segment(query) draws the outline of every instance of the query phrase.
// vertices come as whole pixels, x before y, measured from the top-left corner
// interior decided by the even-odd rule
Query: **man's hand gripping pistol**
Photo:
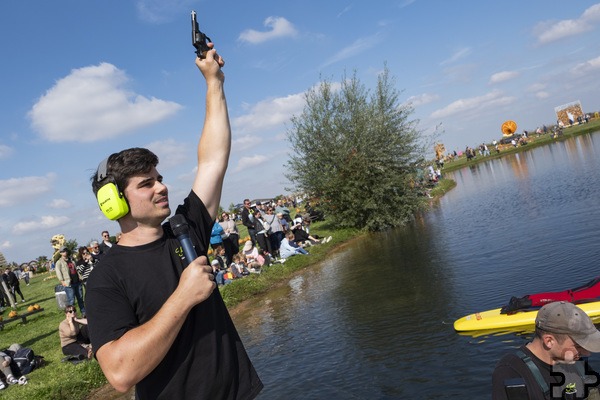
[[[202,59],[206,57],[206,52],[210,49],[207,44],[208,42],[212,42],[210,38],[200,31],[198,23],[196,17],[196,12],[192,10],[191,14],[192,28],[192,41],[193,45],[196,49],[196,53],[198,57]]]

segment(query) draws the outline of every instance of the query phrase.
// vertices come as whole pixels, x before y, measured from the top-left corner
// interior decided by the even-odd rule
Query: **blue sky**
[[[196,9],[201,29],[210,36],[225,60],[226,88],[232,125],[233,147],[221,203],[225,208],[244,199],[285,194],[284,164],[291,149],[284,137],[291,116],[303,111],[303,94],[323,77],[335,82],[353,71],[371,89],[386,62],[404,102],[411,103],[420,129],[426,134],[435,133],[448,150],[459,150],[501,137],[500,126],[506,119],[516,120],[520,131],[555,121],[554,107],[579,99],[585,112],[600,110],[600,47],[599,43],[600,3],[589,1],[431,1],[417,0],[368,2],[344,1],[274,1],[110,0],[102,2],[33,0],[0,2],[0,22],[0,249],[9,261],[23,262],[52,253],[50,237],[60,233],[83,244],[98,238],[104,228],[116,234],[119,225],[102,217],[90,188],[89,177],[104,157],[125,148],[139,146],[150,148],[160,156],[159,169],[169,187],[172,205],[180,201],[190,188],[195,165],[195,148],[203,121],[204,84],[194,64],[190,27],[190,10]]]

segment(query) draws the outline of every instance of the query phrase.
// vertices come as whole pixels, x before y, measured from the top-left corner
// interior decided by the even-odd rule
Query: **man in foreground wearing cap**
[[[513,398],[544,399],[563,399],[563,390],[567,384],[579,382],[576,386],[578,399],[589,393],[588,399],[597,399],[598,374],[592,370],[582,358],[589,356],[591,352],[600,352],[600,333],[585,312],[573,304],[566,302],[554,302],[546,305],[539,310],[535,323],[535,331],[533,340],[515,352],[505,355],[496,365],[492,379],[492,399],[497,400],[511,400],[511,394],[520,392],[527,397],[512,397]]]

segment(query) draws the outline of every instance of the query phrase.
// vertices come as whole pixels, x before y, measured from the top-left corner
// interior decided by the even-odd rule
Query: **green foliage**
[[[424,150],[419,144],[421,134],[415,127],[415,122],[408,119],[413,109],[399,104],[399,95],[386,67],[379,76],[376,90],[371,93],[358,79],[355,74],[350,78],[343,76],[340,90],[336,91],[333,84],[325,80],[316,88],[307,93],[305,106],[302,115],[292,118],[292,128],[288,130],[288,137],[293,151],[288,162],[287,178],[296,185],[295,189],[318,199],[320,207],[337,226],[364,229],[375,231],[403,224],[412,217],[414,213],[423,203],[418,188],[412,184],[416,171],[423,159]]]
[[[79,247],[76,239],[69,239],[71,240],[66,240],[64,246],[68,249],[70,254],[77,252],[78,247]]]

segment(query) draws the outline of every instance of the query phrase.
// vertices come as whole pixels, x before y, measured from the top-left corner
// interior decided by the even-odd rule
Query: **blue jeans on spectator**
[[[70,305],[74,305],[75,297],[77,298],[77,302],[81,313],[85,315],[85,308],[84,304],[82,284],[80,283],[71,283],[71,287],[65,287],[65,291],[67,296],[67,303]]]

